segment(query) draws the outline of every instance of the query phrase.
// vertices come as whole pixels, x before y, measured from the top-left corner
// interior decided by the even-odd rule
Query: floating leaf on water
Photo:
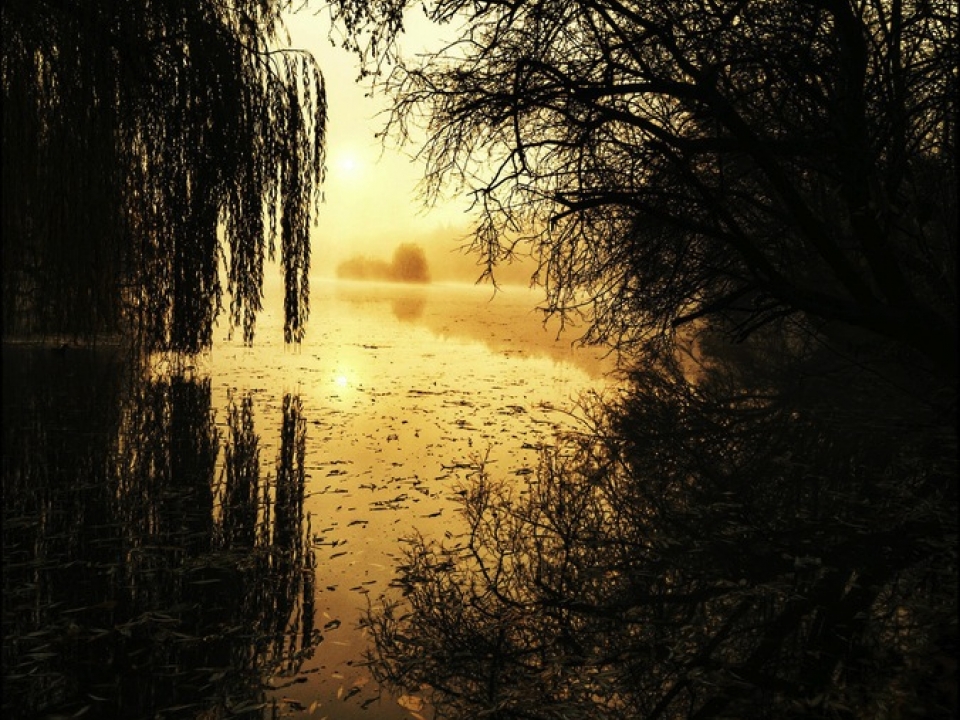
[[[401,695],[397,700],[397,704],[401,707],[412,712],[418,712],[423,709],[423,699],[417,696],[409,695]]]

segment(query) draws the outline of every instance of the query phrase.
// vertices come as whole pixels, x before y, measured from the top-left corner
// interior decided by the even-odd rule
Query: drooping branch
[[[202,3],[188,9],[145,3],[45,1],[36,3],[8,3],[3,6],[4,178],[4,332],[87,335],[95,333],[125,334],[146,350],[196,351],[208,345],[222,303],[221,270],[224,259],[231,320],[252,342],[256,315],[261,308],[264,258],[279,244],[288,288],[286,341],[298,341],[307,312],[310,231],[323,180],[326,103],[322,76],[311,56],[278,48],[281,2]]]
[[[949,97],[948,25],[957,20],[945,5],[874,0],[856,7],[835,2],[774,6],[655,3],[642,6],[608,0],[579,0],[570,2],[466,3],[453,0],[427,5],[432,18],[469,17],[459,41],[432,55],[399,64],[382,82],[396,100],[390,125],[404,135],[410,122],[423,123],[428,140],[420,155],[427,165],[428,196],[447,182],[473,195],[480,218],[474,247],[492,265],[525,245],[539,258],[548,307],[559,312],[581,308],[588,297],[601,317],[620,316],[620,327],[595,324],[592,338],[631,345],[689,315],[725,314],[717,300],[734,292],[758,290],[791,311],[852,326],[917,354],[938,373],[955,376],[955,273],[935,257],[955,258],[956,224],[915,196],[914,181],[933,172],[942,182],[937,195],[956,208],[955,155],[951,152],[955,103]],[[639,259],[624,273],[621,246],[628,234]],[[679,267],[655,260],[658,253],[705,261]],[[764,313],[735,320],[739,327],[758,328],[764,325]],[[635,292],[634,279],[665,289],[656,295]],[[655,267],[670,267],[671,279],[656,276]]]

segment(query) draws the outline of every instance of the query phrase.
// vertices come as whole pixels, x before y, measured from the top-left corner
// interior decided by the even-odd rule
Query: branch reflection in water
[[[3,594],[3,716],[9,718],[51,715],[129,718],[255,716],[277,709],[276,686],[295,682],[322,638],[313,624],[315,557],[309,544],[310,522],[303,509],[306,426],[297,396],[284,395],[276,477],[261,474],[260,447],[250,394],[230,399],[224,431],[218,431],[211,405],[210,383],[179,372],[153,377],[131,365],[119,351],[70,349],[65,354],[45,347],[6,344],[3,353]]]

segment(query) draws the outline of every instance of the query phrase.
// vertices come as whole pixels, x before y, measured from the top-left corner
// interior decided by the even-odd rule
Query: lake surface
[[[537,468],[539,447],[579,427],[572,412],[579,394],[607,386],[604,372],[613,368],[598,352],[573,347],[575,335],[544,328],[531,291],[509,287],[493,298],[489,286],[412,286],[325,281],[314,284],[307,338],[297,349],[283,347],[276,286],[270,286],[252,349],[221,331],[212,351],[181,368],[162,361],[142,376],[106,350],[56,350],[26,344],[4,350],[4,710],[7,717],[88,709],[93,717],[198,717],[393,718],[430,717],[416,695],[396,699],[380,692],[362,663],[367,638],[357,626],[363,607],[389,588],[407,536],[415,531],[442,539],[461,532],[456,500],[482,460],[496,477],[523,480]]]

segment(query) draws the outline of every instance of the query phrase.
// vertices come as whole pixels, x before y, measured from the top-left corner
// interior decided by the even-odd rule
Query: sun
[[[340,153],[335,162],[335,166],[343,178],[352,178],[357,177],[361,174],[362,168],[362,164],[356,155],[348,152]]]

